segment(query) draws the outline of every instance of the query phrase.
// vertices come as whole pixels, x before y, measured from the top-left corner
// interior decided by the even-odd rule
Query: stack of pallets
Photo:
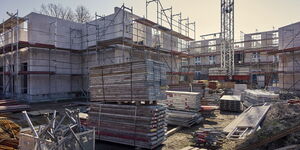
[[[220,110],[225,111],[240,112],[242,109],[241,104],[241,100],[240,96],[234,95],[225,95],[221,97],[220,102]]]
[[[166,91],[167,95],[167,100],[162,102],[169,107],[168,108],[170,109],[180,110],[195,111],[199,111],[200,109],[200,101],[203,96],[203,93],[190,92],[174,91]]]
[[[89,121],[88,123],[90,127],[95,127],[97,136],[96,137],[97,139],[107,141],[114,142],[122,144],[130,145],[142,148],[152,149],[160,145],[164,141],[164,137],[166,129],[165,118],[165,107],[158,105],[143,105],[139,106],[133,105],[106,104],[93,104],[89,113]]]
[[[91,101],[103,101],[110,102],[131,101],[153,101],[166,99],[165,89],[166,83],[166,69],[163,63],[158,62],[150,60],[145,61],[139,61],[110,65],[95,67],[90,69],[90,85]]]
[[[166,91],[167,95],[167,100],[162,102],[162,103],[168,107],[167,116],[167,121],[168,125],[174,125],[186,127],[188,127],[201,122],[202,118],[199,112],[201,107],[201,106],[200,102],[203,97],[203,93],[195,92],[172,91]]]
[[[96,129],[96,139],[133,146],[140,148],[152,149],[162,144],[165,138],[166,126],[165,118],[166,114],[165,107],[157,104],[157,101],[166,99],[166,95],[165,91],[166,87],[166,69],[163,63],[150,60],[140,61],[118,64],[95,67],[90,69],[90,87],[91,99],[94,103],[91,104],[87,123],[89,127]]]

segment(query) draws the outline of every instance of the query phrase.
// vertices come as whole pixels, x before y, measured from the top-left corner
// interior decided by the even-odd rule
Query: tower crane
[[[235,72],[234,59],[234,0],[221,0],[221,68],[227,69],[226,70],[226,75],[231,81]]]

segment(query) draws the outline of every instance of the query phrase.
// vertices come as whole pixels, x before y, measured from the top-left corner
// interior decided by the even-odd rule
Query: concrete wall
[[[279,76],[279,87],[283,88],[284,89],[288,89],[300,91],[300,63],[299,65],[300,52],[295,52],[293,53],[289,53],[281,54],[280,57],[279,69],[278,70],[283,73],[280,73]]]
[[[291,92],[295,92],[299,94],[300,94],[300,63],[299,65],[300,52],[298,51],[294,51],[296,52],[283,53],[279,55],[279,66],[278,71],[280,71],[279,76],[279,87],[283,89],[290,90]],[[300,22],[296,22],[298,23],[291,24],[280,28],[279,31],[279,49],[281,50],[300,47]]]
[[[68,48],[72,47],[72,49],[81,49],[81,38],[78,34],[76,38],[73,31],[72,34],[73,38],[71,43],[71,29],[82,30],[83,26],[82,24],[69,21],[39,14],[35,13],[31,13],[27,16],[28,18],[28,42],[33,43],[38,43],[54,45],[57,47],[64,48]]]
[[[300,22],[298,22],[296,23],[279,28],[279,48],[280,50],[285,49],[296,47],[300,47]]]
[[[29,56],[27,61],[28,65],[28,71],[35,71],[52,72],[56,73],[52,75],[48,74],[32,74],[28,75],[28,100],[31,102],[39,101],[43,100],[56,99],[71,98],[76,97],[74,93],[78,93],[87,88],[83,89],[82,72],[82,64],[81,55],[76,54],[72,54],[67,50],[53,50],[38,48],[29,48]]]

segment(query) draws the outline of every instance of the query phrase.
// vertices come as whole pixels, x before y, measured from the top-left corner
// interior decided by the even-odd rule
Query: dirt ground
[[[212,114],[204,116],[206,118],[198,125],[196,125],[190,128],[184,128],[179,131],[171,136],[167,138],[167,139],[163,144],[165,145],[161,148],[164,150],[176,150],[181,149],[185,147],[194,145],[192,138],[193,138],[192,134],[200,128],[213,128],[221,130],[225,127],[240,114],[236,113],[223,113],[217,110],[213,112],[212,113]],[[232,150],[231,144],[229,142],[231,141],[226,141],[227,144],[222,145],[222,149]]]
[[[217,110],[203,117],[205,117],[201,123],[190,128],[183,128],[178,131],[174,134],[167,138],[163,145],[156,149],[167,150],[179,150],[185,147],[194,145],[192,138],[193,133],[200,128],[213,128],[221,130],[226,126],[234,119],[239,115],[236,113],[222,113]],[[65,102],[51,103],[44,103],[31,105],[30,111],[43,110],[53,110],[62,111],[66,108],[75,108],[79,107],[70,105],[70,102]],[[124,149],[134,149],[133,147],[121,145],[108,142],[96,141],[96,149],[101,149],[103,148],[112,150],[117,149],[115,150]],[[2,114],[2,116],[6,116],[24,128],[28,126],[26,121],[22,113],[14,113],[10,114]],[[48,121],[42,116],[35,116],[37,117],[30,116],[31,119],[34,125],[38,125],[46,123]],[[232,144],[226,144],[220,149],[226,149],[228,150],[233,149],[229,146]]]

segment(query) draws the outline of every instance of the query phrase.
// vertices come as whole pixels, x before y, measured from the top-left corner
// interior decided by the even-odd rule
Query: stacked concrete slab
[[[129,145],[141,148],[152,149],[160,145],[164,141],[165,137],[166,126],[165,117],[166,113],[165,108],[161,105],[157,105],[157,102],[166,98],[165,92],[166,80],[166,69],[163,63],[150,60],[143,61],[139,61],[94,67],[90,69],[90,83],[91,99],[94,103],[90,107],[91,109],[89,113],[88,126],[96,129],[97,137],[100,140]]]

